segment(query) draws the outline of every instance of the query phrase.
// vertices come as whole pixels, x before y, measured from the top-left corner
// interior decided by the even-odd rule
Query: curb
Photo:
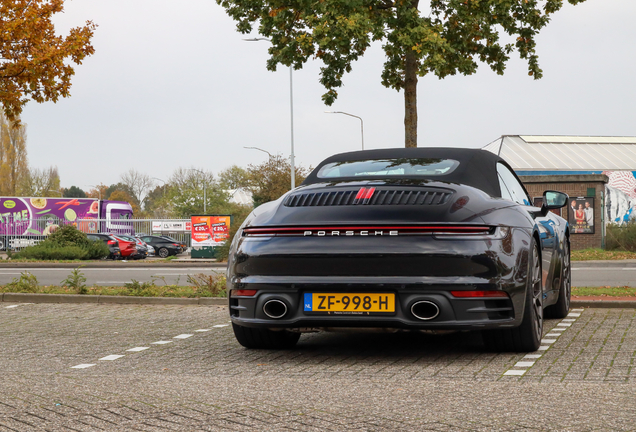
[[[42,294],[20,293],[0,293],[0,302],[27,303],[54,303],[77,304],[123,304],[146,305],[227,305],[227,299],[211,297],[195,298],[146,297],[124,296],[90,295],[68,294]],[[574,308],[636,308],[636,301],[612,300],[572,300],[570,306]]]
[[[212,298],[208,297],[196,298],[147,297],[121,296],[66,294],[42,294],[20,293],[0,293],[0,302],[27,303],[54,303],[77,304],[123,304],[146,305],[227,305],[227,298]]]
[[[570,304],[571,308],[581,308],[579,307],[588,308],[636,308],[636,301],[626,300],[572,300]]]

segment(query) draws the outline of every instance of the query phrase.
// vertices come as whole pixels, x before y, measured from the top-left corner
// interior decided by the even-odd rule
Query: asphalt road
[[[150,268],[127,268],[120,266],[109,268],[85,268],[81,270],[86,276],[88,285],[121,285],[134,279],[141,282],[154,280],[159,284],[187,284],[187,275],[216,272],[225,273],[225,267],[162,267],[158,265]],[[614,262],[610,266],[597,263],[573,262],[572,280],[573,286],[629,286],[636,287],[636,263],[621,264]],[[0,268],[0,285],[6,284],[14,278],[19,277],[22,272],[27,271],[36,275],[40,284],[45,285],[59,285],[70,273],[72,269],[58,268]]]
[[[303,335],[295,349],[281,351],[247,350],[235,343],[225,306],[163,306],[28,304],[3,304],[0,308],[0,431],[178,431],[503,431],[616,431],[633,430],[636,416],[636,330],[634,310],[608,309],[575,310],[568,319],[546,321],[543,349],[532,354],[486,352],[477,333],[433,335],[417,333],[375,334],[312,333]]]

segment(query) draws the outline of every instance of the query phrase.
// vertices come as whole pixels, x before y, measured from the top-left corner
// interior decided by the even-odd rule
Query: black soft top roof
[[[435,147],[431,148],[396,148],[359,151],[337,154],[322,161],[310,174],[302,184],[310,184],[336,180],[337,179],[318,179],[317,174],[324,165],[335,162],[364,160],[371,159],[414,158],[429,158],[452,159],[459,162],[459,166],[452,172],[443,176],[414,176],[413,179],[424,179],[463,184],[477,188],[495,197],[501,196],[497,174],[496,163],[501,162],[510,167],[502,158],[487,150],[463,148],[448,148]],[[361,177],[349,178],[344,177],[337,180],[361,180]],[[388,179],[395,178],[395,176],[384,176],[377,179]]]

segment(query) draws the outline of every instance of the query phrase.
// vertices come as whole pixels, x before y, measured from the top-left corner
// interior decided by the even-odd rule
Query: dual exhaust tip
[[[418,301],[413,303],[411,307],[411,311],[412,315],[418,319],[426,321],[431,320],[435,318],[439,315],[440,311],[439,307],[433,302],[429,301]]]
[[[417,301],[411,305],[411,314],[418,319],[426,321],[434,319],[439,315],[440,311],[439,307],[434,303],[430,301]],[[272,319],[281,319],[287,314],[288,308],[285,302],[277,299],[267,300],[263,306],[263,311],[266,316]]]
[[[279,319],[283,317],[287,314],[288,309],[287,305],[282,301],[277,299],[267,300],[263,306],[263,311],[267,317],[274,319]]]

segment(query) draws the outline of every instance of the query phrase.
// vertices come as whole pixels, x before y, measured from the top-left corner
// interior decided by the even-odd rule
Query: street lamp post
[[[291,174],[291,189],[295,189],[295,163],[294,140],[294,134],[293,101],[293,66],[290,65],[289,69],[290,75],[290,120],[291,142],[291,152],[290,156]],[[266,41],[271,42],[271,40],[267,38],[248,38],[242,40],[247,41]]]
[[[362,150],[364,150],[364,137],[363,124],[363,120],[361,117],[348,113],[340,111],[325,111],[325,113],[343,114],[349,116],[354,117],[359,119],[361,123],[361,132],[362,146]]]
[[[207,180],[205,177],[205,173],[202,171],[197,169],[191,168],[189,169],[192,170],[193,170],[203,174],[204,178],[203,188],[204,196],[204,214],[208,213],[206,211],[206,188]]]
[[[252,149],[267,153],[271,159],[273,157],[271,153],[267,151],[257,147],[243,147],[246,149]]]

